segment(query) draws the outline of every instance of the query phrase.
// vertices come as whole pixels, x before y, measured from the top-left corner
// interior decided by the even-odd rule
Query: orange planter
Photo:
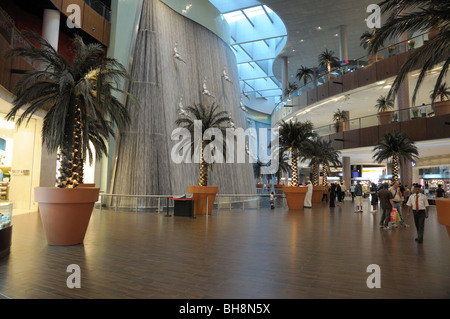
[[[320,203],[323,196],[323,191],[325,188],[325,186],[313,186],[313,188],[312,203]]]
[[[301,210],[303,209],[304,201],[306,195],[307,189],[307,187],[302,187],[284,186],[283,190],[285,194],[287,203],[289,210]]]
[[[75,245],[83,242],[95,202],[98,200],[99,188],[89,187],[72,189],[52,187],[37,187],[35,190],[35,201],[38,202],[41,219],[45,232],[48,244],[53,245]]]
[[[436,201],[436,205],[438,220],[438,222],[442,225],[446,226],[447,231],[450,238],[450,198],[437,198]]]
[[[450,100],[446,101],[444,101],[434,102],[433,109],[434,112],[436,116],[450,114]]]
[[[193,194],[194,204],[194,213],[197,215],[211,215],[216,195],[218,192],[218,186],[188,186],[188,193]]]

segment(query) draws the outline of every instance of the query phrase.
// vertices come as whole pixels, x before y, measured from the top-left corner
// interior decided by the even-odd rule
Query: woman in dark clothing
[[[374,183],[372,183],[370,187],[371,200],[371,204],[373,209],[372,212],[376,212],[377,211],[378,199],[378,188],[376,184]]]
[[[335,207],[335,204],[336,194],[337,196],[336,191],[336,184],[334,183],[331,184],[330,199],[330,207]]]

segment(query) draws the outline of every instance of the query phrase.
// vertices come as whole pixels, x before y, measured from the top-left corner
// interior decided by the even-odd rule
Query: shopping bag
[[[396,222],[399,223],[401,222],[401,218],[399,213],[397,211],[396,218]]]
[[[398,213],[396,209],[394,207],[391,211],[390,218],[390,222],[395,223],[396,221],[396,217]]]

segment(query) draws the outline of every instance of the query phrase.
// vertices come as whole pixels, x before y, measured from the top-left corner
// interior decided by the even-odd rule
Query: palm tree
[[[435,98],[439,98],[440,102],[444,102],[444,101],[449,99],[450,97],[450,88],[446,86],[448,85],[445,83],[441,85],[440,85],[437,91],[436,92],[432,91],[430,97],[434,103]]]
[[[28,117],[28,121],[38,111],[47,111],[43,121],[42,142],[50,152],[59,151],[60,164],[61,168],[57,186],[61,188],[76,188],[78,184],[83,182],[83,164],[88,155],[91,160],[90,141],[93,145],[98,159],[107,151],[105,141],[116,127],[120,131],[124,130],[130,122],[128,110],[119,100],[112,95],[113,90],[126,94],[137,104],[135,97],[117,88],[120,79],[129,77],[122,65],[114,59],[105,57],[103,48],[97,44],[85,44],[80,36],[75,36],[74,43],[75,56],[72,64],[54,49],[45,39],[34,33],[29,33],[25,36],[38,43],[38,47],[20,48],[12,49],[7,55],[23,57],[40,64],[40,68],[26,73],[17,84],[12,108],[5,118],[14,120],[20,109],[24,109],[23,113],[18,117],[16,122],[19,127]]]
[[[319,167],[322,156],[322,140],[319,136],[315,136],[311,141],[311,143],[307,143],[304,152],[305,154],[301,161],[303,162],[309,159],[309,165],[312,171],[312,186],[319,186]]]
[[[286,96],[289,96],[298,89],[298,87],[297,83],[293,82],[294,83],[288,82],[288,86],[286,87],[285,92],[284,92]]]
[[[376,29],[375,28],[371,31],[373,32],[366,31],[361,35],[360,40],[360,45],[365,49],[367,49],[372,43],[375,36]]]
[[[302,122],[293,121],[285,122],[283,121],[279,130],[279,137],[280,153],[290,152],[291,156],[292,180],[292,186],[298,187],[298,158],[304,155],[304,150],[310,142],[310,140],[314,135],[312,131],[313,127],[312,123],[308,121]]]
[[[277,182],[279,186],[281,181],[282,172],[284,172],[287,174],[289,174],[290,165],[289,162],[289,157],[286,153],[280,152],[279,151],[279,155],[277,175]]]
[[[191,155],[198,151],[200,155],[199,174],[199,186],[208,186],[208,175],[209,169],[212,163],[209,163],[205,158],[204,153],[205,147],[211,142],[203,138],[204,134],[208,129],[217,129],[221,131],[222,136],[226,136],[226,128],[231,128],[231,118],[227,111],[221,111],[219,105],[214,103],[210,105],[198,104],[194,103],[192,106],[188,106],[185,110],[186,112],[179,118],[175,122],[177,126],[187,129],[190,133],[191,138],[188,142],[190,145]],[[196,121],[201,121],[201,129],[202,133],[200,141],[196,141],[194,131]],[[216,150],[214,151],[221,152],[224,156],[226,147],[224,140],[223,150]],[[214,135],[211,140],[214,140]]]
[[[334,51],[329,51],[328,49],[324,49],[326,50],[319,54],[319,66],[323,67],[327,67],[326,68],[328,75],[331,71],[331,68],[339,66],[339,59],[334,55]]]
[[[418,77],[412,98],[412,103],[414,104],[419,89],[428,71],[434,68],[443,62],[442,68],[437,78],[432,96],[432,101],[438,96],[437,92],[442,83],[447,73],[450,62],[450,17],[450,4],[448,1],[436,0],[384,0],[380,4],[383,13],[387,18],[383,26],[378,29],[372,42],[369,48],[369,52],[376,53],[382,46],[384,41],[402,34],[411,34],[428,30],[433,30],[438,31],[436,35],[430,37],[428,41],[422,46],[411,52],[407,59],[400,69],[388,94],[389,99],[397,94],[400,86],[407,77],[409,72],[414,70],[417,65],[423,65]]]
[[[256,163],[253,163],[253,169],[254,175],[257,180],[257,184],[261,184],[262,173],[262,169],[261,168],[265,165],[258,159]]]
[[[391,109],[394,107],[394,103],[392,99],[389,99],[385,96],[381,96],[377,99],[375,107],[377,108],[378,112],[385,112],[389,109]]]
[[[339,161],[340,152],[336,150],[332,147],[332,142],[329,140],[324,140],[322,139],[320,143],[321,143],[321,150],[322,148],[321,156],[320,160],[322,165],[322,173],[323,177],[322,181],[322,185],[326,186],[327,184],[328,168],[331,166],[335,167],[341,165],[340,159]]]
[[[378,141],[375,146],[373,150],[374,154],[373,159],[379,163],[381,163],[385,160],[392,159],[392,166],[393,174],[392,181],[394,182],[398,181],[399,167],[399,160],[406,161],[415,161],[418,157],[418,150],[415,144],[406,134],[402,132],[398,133],[397,132],[391,133],[392,132],[387,132],[382,140]]]
[[[303,80],[305,87],[308,82],[309,81],[313,79],[314,71],[313,69],[306,67],[302,65],[297,71],[296,77],[300,82],[303,78]]]

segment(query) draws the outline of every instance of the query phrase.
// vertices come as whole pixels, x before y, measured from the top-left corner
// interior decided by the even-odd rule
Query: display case
[[[4,203],[0,203],[0,259],[8,255],[9,255],[11,243],[12,231],[12,203],[8,202]]]

